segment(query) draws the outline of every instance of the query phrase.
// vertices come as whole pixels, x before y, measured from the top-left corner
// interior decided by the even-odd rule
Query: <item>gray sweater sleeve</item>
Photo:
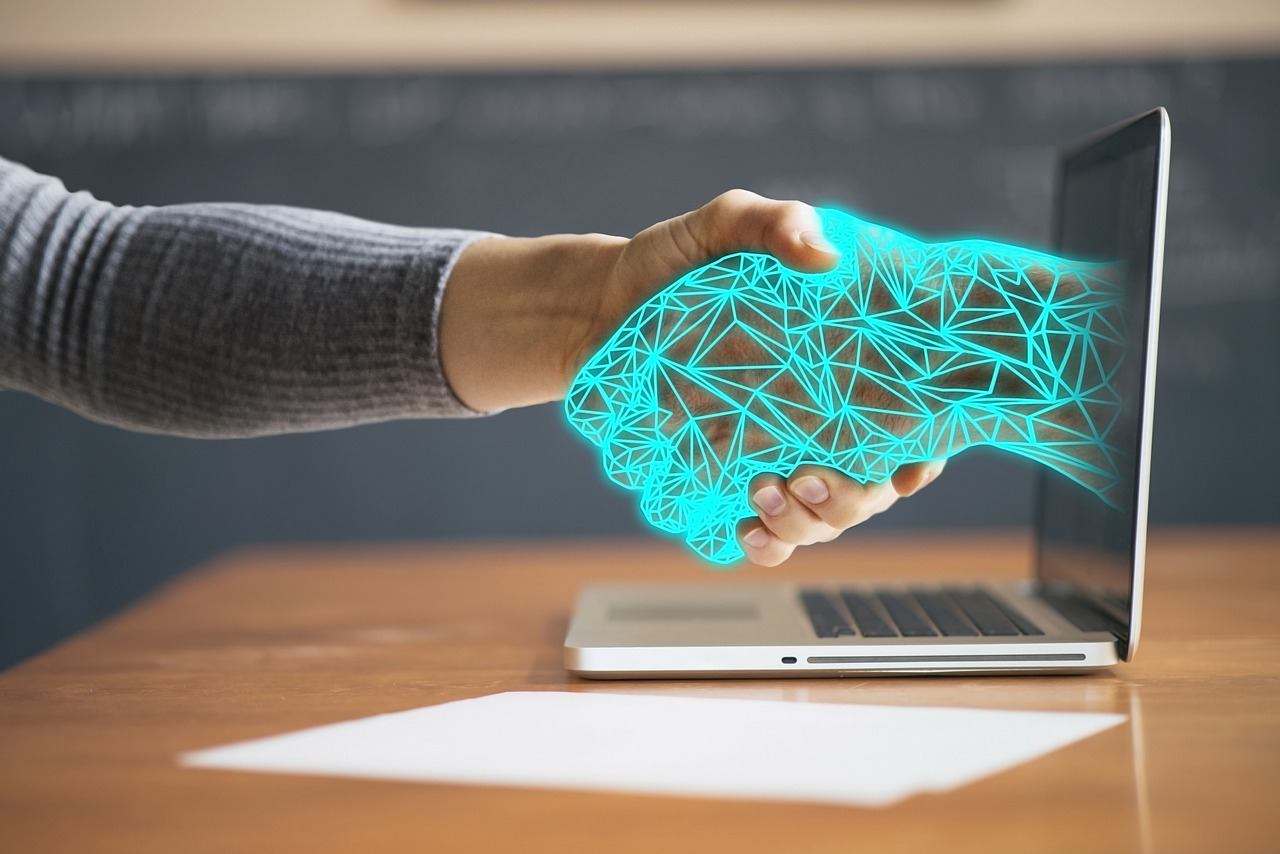
[[[436,330],[443,285],[460,250],[483,233],[387,226],[335,214],[291,208],[229,204],[200,204],[153,208],[118,207],[66,189],[62,183],[0,158],[0,388],[23,390],[100,421],[139,430],[207,437],[231,437],[330,428],[393,418],[474,414],[450,391],[440,366]]]

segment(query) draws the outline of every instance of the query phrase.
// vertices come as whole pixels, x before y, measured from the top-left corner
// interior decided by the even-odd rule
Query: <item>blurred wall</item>
[[[789,4],[785,10],[711,2],[667,7],[588,3],[311,2],[227,3],[215,20],[203,5],[133,1],[115,7],[129,27],[86,2],[8,0],[0,33],[0,152],[119,204],[228,199],[321,207],[403,224],[475,227],[519,234],[591,230],[629,234],[735,186],[853,207],[928,234],[980,233],[1042,245],[1048,238],[1054,148],[1064,141],[1160,102],[1171,108],[1175,140],[1153,504],[1155,522],[1280,522],[1280,459],[1271,446],[1280,414],[1280,260],[1274,237],[1280,232],[1280,62],[1264,55],[1279,43],[1280,19],[1268,5],[1228,4],[1209,20],[1194,3],[1135,3],[1086,26],[1045,3]],[[21,394],[0,394],[0,667],[112,611],[193,563],[237,544],[273,541],[643,535],[630,498],[604,484],[589,449],[569,434],[556,406],[461,422],[401,422],[327,433],[226,442],[203,442],[133,434],[101,427]],[[1021,525],[1028,515],[1031,474],[1018,460],[974,452],[954,460],[945,478],[868,529]],[[837,544],[856,560],[856,534]]]
[[[639,67],[706,67],[919,61],[1088,59],[1255,54],[1274,50],[1280,42],[1280,7],[1272,0],[927,0],[411,0],[117,0],[5,0],[0,6],[0,64],[22,69],[245,69],[422,68]]]

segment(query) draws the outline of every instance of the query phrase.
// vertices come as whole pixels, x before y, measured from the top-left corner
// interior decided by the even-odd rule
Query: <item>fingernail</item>
[[[753,502],[761,511],[770,516],[778,516],[786,509],[786,498],[778,487],[771,485],[758,490],[753,497]]]
[[[819,231],[804,231],[799,234],[800,241],[809,247],[824,253],[836,255],[840,254],[839,250],[825,238],[825,236]]]
[[[810,504],[818,504],[827,500],[830,496],[827,486],[820,478],[813,476],[806,476],[800,478],[790,485],[791,491],[801,499]]]
[[[767,545],[769,541],[769,536],[764,528],[755,528],[744,536],[744,542],[749,545],[755,548],[761,548]]]

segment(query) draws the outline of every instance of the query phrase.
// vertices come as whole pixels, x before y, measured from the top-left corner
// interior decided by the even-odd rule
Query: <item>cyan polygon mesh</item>
[[[1125,341],[1114,267],[1068,260],[983,239],[928,243],[839,211],[822,209],[823,234],[843,253],[837,270],[821,274],[796,273],[766,254],[734,253],[691,272],[643,303],[580,370],[565,402],[570,423],[601,450],[605,473],[620,486],[641,492],[641,510],[654,527],[685,538],[691,549],[714,563],[730,563],[743,557],[734,532],[740,520],[755,516],[746,492],[753,477],[769,471],[787,477],[802,463],[833,467],[862,482],[884,481],[902,464],[946,458],[974,445],[993,445],[1046,464],[1110,501],[1123,463],[1108,437],[1121,412],[1113,385]]]

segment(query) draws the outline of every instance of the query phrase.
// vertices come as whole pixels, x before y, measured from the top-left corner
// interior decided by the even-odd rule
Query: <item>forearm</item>
[[[82,193],[68,194],[61,184],[0,159],[0,386],[27,391],[102,421],[136,429],[200,436],[237,436],[326,428],[397,417],[466,414],[470,411],[452,396],[440,369],[435,331],[441,287],[454,259],[474,233],[391,227],[315,211],[239,205],[196,205],[142,209],[113,207]]]
[[[452,273],[441,311],[440,336],[441,358],[450,383],[462,401],[480,411],[491,411],[562,399],[578,366],[578,354],[593,344],[604,282],[609,278],[627,241],[622,238],[590,234],[521,238],[495,237],[474,243],[463,252]]]

